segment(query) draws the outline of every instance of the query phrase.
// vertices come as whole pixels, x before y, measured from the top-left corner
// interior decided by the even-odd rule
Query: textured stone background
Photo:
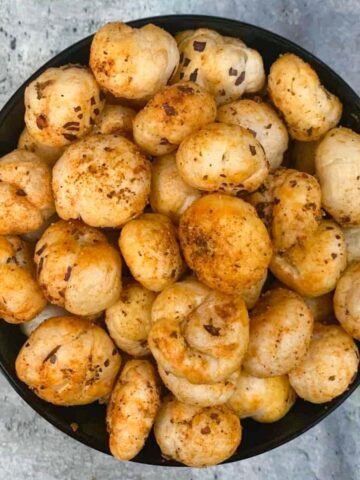
[[[360,92],[360,4],[359,0],[333,0],[311,1],[281,0],[198,0],[53,0],[0,0],[0,107],[29,75],[57,52],[92,32],[104,22],[117,19],[127,20],[143,17],[171,13],[198,13],[226,16],[262,26],[294,40],[313,52],[337,71],[356,91]],[[139,480],[166,479],[171,475],[176,475],[177,480],[199,480],[243,478],[247,480],[263,479],[272,480],[360,480],[360,391],[356,392],[344,405],[319,425],[298,439],[272,452],[241,463],[202,470],[183,469],[174,471],[118,462],[83,446],[59,432],[33,412],[17,395],[0,374],[0,480],[112,480],[119,479]]]

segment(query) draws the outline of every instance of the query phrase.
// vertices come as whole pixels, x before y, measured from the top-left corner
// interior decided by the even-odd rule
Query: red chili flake
[[[183,61],[184,57],[184,53],[182,51],[180,55],[179,61],[180,65]]]
[[[17,191],[16,189],[16,195],[21,196],[27,196],[26,192],[22,189],[18,189]]]
[[[332,253],[331,256],[334,260],[335,259],[337,258],[337,254],[336,253]]]
[[[176,331],[172,331],[174,332],[171,332],[170,337],[172,338],[176,338],[177,340],[178,336],[178,335]]]
[[[206,324],[208,325],[204,325],[204,328],[210,335],[215,336],[219,336],[220,334],[220,328],[216,328],[216,327],[210,324]]]
[[[184,67],[186,67],[191,63],[191,59],[187,58],[185,58],[184,61]]]
[[[90,125],[94,125],[95,124],[95,120],[91,117],[90,116],[89,123]]]
[[[224,89],[221,89],[218,94],[220,96],[225,96],[226,93]]]
[[[96,101],[94,96],[92,96],[90,100],[91,105],[95,105]]]
[[[112,354],[113,356],[117,354],[117,350],[115,347],[112,351]]]
[[[170,143],[167,138],[163,137],[160,139],[160,145],[169,145]]]
[[[250,151],[253,156],[256,155],[256,150],[255,146],[251,145],[249,147]]]
[[[64,276],[64,280],[67,281],[69,280],[71,276],[72,268],[71,266],[68,266]]]
[[[193,49],[196,51],[200,52],[204,51],[204,50],[206,46],[206,42],[194,41],[193,44]]]
[[[230,66],[229,72],[229,76],[237,76],[238,74],[238,70],[231,67]]]
[[[107,367],[110,365],[110,360],[108,359],[106,359],[104,363],[104,366]]]
[[[192,87],[184,85],[179,85],[177,88],[180,92],[190,94],[194,93],[194,89]]]
[[[179,77],[181,79],[183,79],[184,75],[183,71],[182,73],[181,71]]]
[[[98,108],[95,108],[94,110],[94,114],[97,115],[99,115],[100,111]]]
[[[77,118],[82,119],[83,118],[83,114],[81,112],[77,117]]]
[[[48,125],[47,119],[46,115],[42,114],[41,114],[37,117],[36,122],[36,124],[39,129],[41,130],[47,127]]]
[[[245,77],[245,71],[243,71],[237,78],[235,82],[235,86],[239,86],[244,81]]]
[[[273,205],[274,204],[276,205],[280,203],[280,199],[276,197],[275,197],[273,201]]]
[[[162,106],[167,116],[173,116],[177,115],[177,112],[174,107],[173,107],[167,103],[164,103]]]
[[[217,413],[211,413],[210,416],[210,418],[214,420],[218,420],[219,416]]]
[[[201,434],[206,435],[211,433],[211,430],[209,426],[207,426],[201,429]]]
[[[66,123],[62,126],[64,127],[62,128],[69,129],[69,127],[75,127],[73,126],[78,127],[80,124],[80,122],[75,121],[71,121]]]
[[[81,111],[81,106],[77,106],[75,107],[74,108],[75,113],[76,112]]]
[[[190,75],[189,77],[190,81],[196,82],[195,81],[197,80],[198,68],[196,68]]]
[[[77,140],[78,137],[76,135],[68,133],[64,133],[62,134],[65,139],[69,141],[73,141]]]

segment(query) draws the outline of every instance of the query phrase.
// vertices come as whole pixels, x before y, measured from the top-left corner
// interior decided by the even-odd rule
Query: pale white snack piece
[[[283,160],[283,156],[288,146],[288,135],[286,127],[274,109],[267,103],[261,100],[245,99],[241,99],[219,107],[217,115],[217,120],[228,124],[235,124],[248,129],[255,137],[264,149],[267,161],[269,162],[270,171],[274,170],[280,166]]]
[[[121,22],[110,22],[101,27],[96,33],[91,44],[90,57],[90,66],[100,86],[111,93],[116,97],[121,97],[129,99],[149,99],[161,88],[165,85],[172,74],[178,66],[179,54],[175,39],[166,31],[152,24],[148,24],[140,28],[133,28]]]
[[[147,356],[150,352],[147,343],[147,338],[151,325],[151,308],[156,297],[155,293],[145,288],[141,285],[135,282],[130,282],[123,286],[122,292],[118,301],[106,310],[105,315],[105,320],[107,328],[112,339],[120,349],[135,357]]]
[[[214,465],[227,459],[235,452],[241,441],[242,432],[239,418],[231,410],[224,406],[203,408],[190,405],[180,402],[171,396],[167,396],[163,403],[156,418],[154,428],[155,438],[161,449],[163,455],[192,467],[202,467]]]
[[[257,51],[246,46],[242,40],[233,37],[223,36],[213,30],[202,28],[195,30],[189,30],[178,33],[176,37],[180,54],[180,64],[171,81],[188,80],[193,81],[205,88],[216,98],[217,104],[221,105],[237,99],[245,93],[257,92],[263,88],[265,81],[265,75],[262,57]]]
[[[55,147],[62,147],[75,141],[89,133],[95,123],[96,117],[100,114],[104,104],[103,96],[97,83],[89,68],[81,65],[69,64],[61,67],[49,68],[42,73],[26,87],[24,98],[25,102],[25,122],[29,133],[38,143]]]
[[[193,202],[201,196],[201,192],[184,182],[179,173],[176,162],[176,158],[174,153],[170,153],[156,158],[152,161],[151,167],[152,169],[151,182],[150,203],[153,211],[159,213],[166,215],[175,223],[179,222],[180,217]]]
[[[329,130],[337,125],[341,117],[342,111],[342,104],[338,98],[325,89],[313,68],[299,57],[290,53],[284,53],[272,64],[268,78],[268,90],[271,100],[284,116],[291,137],[300,141],[316,141]]]
[[[258,378],[250,375],[244,371],[242,371],[237,381],[235,392],[230,398],[227,404],[240,418],[240,419],[250,417],[259,422],[264,423],[276,422],[286,415],[295,402],[296,398],[296,394],[290,385],[289,380],[287,375],[278,376],[266,378]]]
[[[147,213],[142,215],[138,218],[127,223],[122,230],[119,239],[119,246],[124,259],[134,278],[146,288],[155,292],[159,292],[176,281],[184,271],[185,267],[177,240],[176,230],[168,217],[160,214],[151,213]]]
[[[322,203],[323,207],[338,223],[344,227],[351,227],[360,225],[360,200],[359,196],[360,180],[360,135],[347,128],[335,128],[328,132],[318,145],[315,159],[316,173],[320,183],[322,192]]]
[[[313,329],[313,315],[301,297],[290,289],[276,288],[265,293],[258,302],[250,315],[250,336],[249,345],[243,363],[244,370],[251,375],[262,378],[271,377],[287,374],[291,370],[300,364],[309,346]]]
[[[353,262],[344,272],[337,283],[333,300],[335,313],[337,319],[345,331],[355,339],[360,340],[360,262]]]
[[[129,360],[125,365],[118,379],[112,392],[107,411],[106,419],[109,436],[109,445],[112,455],[121,460],[129,460],[135,456],[143,447],[147,437],[154,423],[156,414],[160,406],[160,394],[156,372],[152,364],[147,360]]]
[[[197,189],[209,192],[222,192],[233,195],[255,191],[263,182],[268,174],[269,166],[262,146],[248,129],[235,125],[231,125],[224,123],[212,123],[192,133],[182,141],[176,154],[176,161],[180,175],[186,183]]]
[[[312,340],[307,354],[300,365],[289,373],[290,383],[298,395],[305,400],[314,403],[322,403],[330,401],[345,392],[349,385],[354,381],[358,369],[359,357],[357,346],[353,340],[340,326],[332,325],[322,325],[317,323],[314,328]]]
[[[56,209],[59,216],[65,220],[74,219],[81,219],[90,226],[118,228],[131,219],[141,214],[147,203],[150,190],[150,163],[143,153],[130,141],[124,137],[116,134],[93,134],[68,147],[53,169],[53,187]]]
[[[18,149],[0,158],[0,235],[13,235],[29,233],[42,227],[45,222],[52,216],[55,210],[54,204],[53,193],[51,187],[51,168],[45,161],[33,153],[25,150]]]

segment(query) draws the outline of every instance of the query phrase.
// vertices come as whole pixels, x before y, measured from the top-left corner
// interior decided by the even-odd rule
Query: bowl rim
[[[133,27],[140,27],[146,24],[187,20],[206,22],[218,22],[235,28],[241,26],[271,38],[285,48],[290,47],[300,55],[305,53],[309,60],[321,66],[347,94],[354,98],[355,102],[360,111],[360,97],[350,85],[333,69],[312,53],[298,44],[278,34],[259,26],[238,20],[218,16],[194,14],[172,14],[170,15],[161,15],[142,18],[123,22]],[[29,395],[29,389],[12,373],[6,360],[0,352],[0,370],[11,386],[26,403],[44,419],[59,430],[86,446],[103,453],[108,454],[110,453],[101,447],[89,436],[84,434],[79,430],[75,432],[67,425],[61,421],[40,403],[33,402]],[[258,446],[252,447],[247,454],[243,455],[239,458],[231,457],[221,464],[238,462],[273,450],[295,439],[315,426],[336,409],[355,391],[360,384],[360,375],[341,396],[336,398],[336,402],[324,406],[324,411],[308,424],[292,433],[284,436],[275,442],[270,440]],[[91,34],[70,45],[49,59],[21,84],[5,103],[0,111],[0,125],[4,121],[20,95],[22,97],[26,86],[42,72],[51,66],[55,62],[59,62],[65,56],[89,43],[94,34]],[[132,462],[161,468],[166,467],[187,467],[177,462],[165,465],[152,464],[134,459]]]

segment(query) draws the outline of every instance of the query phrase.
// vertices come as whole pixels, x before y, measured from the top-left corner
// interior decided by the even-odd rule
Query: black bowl
[[[341,99],[344,109],[341,124],[360,132],[360,98],[335,72],[314,56],[299,46],[275,34],[258,27],[232,20],[214,17],[177,15],[150,18],[129,22],[130,26],[139,27],[151,22],[174,34],[178,31],[203,27],[214,29],[223,34],[241,38],[250,46],[258,50],[262,55],[267,71],[271,64],[281,53],[290,52],[297,54],[314,67],[324,85]],[[109,453],[105,422],[105,407],[97,404],[79,407],[56,407],[41,400],[16,378],[14,365],[17,354],[25,339],[18,327],[0,320],[0,366],[13,387],[26,402],[43,417],[62,431],[86,445],[105,453]],[[262,424],[249,420],[243,421],[244,431],[243,440],[238,450],[227,462],[233,462],[260,454],[285,443],[298,436],[316,424],[336,408],[353,392],[360,382],[360,373],[353,384],[343,395],[326,404],[317,405],[298,400],[289,413],[281,420],[273,424]],[[11,98],[0,113],[0,156],[6,154],[16,147],[18,137],[24,126],[24,112],[23,97],[25,86],[47,68],[70,63],[88,63],[90,45],[92,37],[90,36],[63,51],[38,70]],[[144,448],[134,460],[135,462],[155,465],[180,466],[175,462],[163,459],[153,436],[151,435]],[[75,422],[79,425],[78,431],[73,431],[70,425]]]

